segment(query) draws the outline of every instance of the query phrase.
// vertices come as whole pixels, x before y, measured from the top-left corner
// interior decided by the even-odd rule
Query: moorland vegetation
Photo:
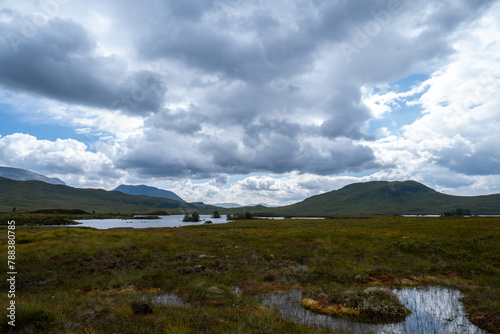
[[[261,219],[239,220],[222,224],[205,224],[174,228],[98,230],[80,227],[16,226],[16,258],[18,275],[16,285],[16,333],[324,333],[324,329],[311,327],[282,318],[277,311],[261,306],[260,295],[272,291],[301,290],[308,299],[318,301],[325,300],[332,305],[346,302],[348,291],[356,291],[347,307],[361,312],[366,303],[386,302],[382,293],[375,293],[374,297],[360,299],[365,290],[375,287],[396,287],[412,285],[441,285],[461,290],[465,296],[462,300],[472,322],[492,333],[500,332],[500,260],[497,253],[500,248],[500,217],[460,217],[416,218],[385,216],[367,216],[360,218],[269,220]],[[174,293],[184,304],[170,305],[155,302],[158,297]],[[0,305],[8,303],[6,285],[1,286]],[[7,238],[0,238],[0,253],[7,254]],[[3,333],[13,332],[2,316],[0,327]],[[393,304],[398,316],[404,317],[404,310]],[[0,233],[6,236],[6,226],[0,226]],[[17,214],[11,213],[10,219],[16,219]]]

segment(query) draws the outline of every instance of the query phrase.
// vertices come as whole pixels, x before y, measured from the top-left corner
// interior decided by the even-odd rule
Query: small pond
[[[342,330],[348,333],[412,333],[449,334],[453,333],[474,334],[487,333],[470,322],[467,318],[462,304],[459,299],[463,296],[460,291],[441,287],[412,287],[393,290],[401,301],[412,313],[403,322],[392,324],[365,324],[318,314],[305,309],[301,306],[302,292],[296,291],[267,294],[263,296],[263,305],[278,311],[283,317],[312,326]]]
[[[159,219],[142,219],[138,218],[134,219],[97,219],[75,220],[80,225],[64,225],[65,227],[70,226],[89,227],[99,229],[124,228],[149,228],[172,227],[177,227],[189,225],[198,225],[203,224],[207,221],[212,221],[214,224],[227,223],[228,221],[224,215],[222,218],[213,218],[209,215],[200,215],[201,222],[183,222],[184,215],[171,215],[167,216],[159,216]]]

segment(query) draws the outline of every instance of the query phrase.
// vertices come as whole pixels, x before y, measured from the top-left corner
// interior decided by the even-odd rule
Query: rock
[[[197,257],[200,259],[206,259],[208,256],[204,254],[202,254]]]

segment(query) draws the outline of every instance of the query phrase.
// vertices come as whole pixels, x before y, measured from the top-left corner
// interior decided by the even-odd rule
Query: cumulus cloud
[[[35,171],[52,176],[60,177],[65,180],[70,180],[73,176],[80,177],[85,176],[85,184],[88,186],[107,185],[106,177],[114,179],[122,177],[124,173],[115,169],[113,162],[103,154],[89,151],[87,146],[75,140],[71,139],[51,141],[45,140],[39,140],[35,137],[27,134],[16,133],[11,135],[0,137],[0,164],[6,166],[14,166]]]
[[[356,172],[381,166],[375,160],[375,156],[371,148],[365,145],[357,144],[346,138],[327,140],[320,137],[308,138],[303,135],[298,124],[275,120],[263,120],[246,127],[243,133],[233,133],[233,137],[228,138],[223,134],[202,134],[198,137],[190,136],[190,133],[181,133],[169,129],[145,128],[141,134],[133,136],[122,142],[123,154],[117,158],[116,165],[121,168],[135,169],[145,176],[160,177],[189,177],[204,178],[219,174],[247,174],[258,171],[277,174],[295,171],[324,175],[352,171]]]
[[[6,114],[21,113],[33,124],[36,119],[74,128],[78,134],[90,134],[88,147],[74,139],[46,142],[31,136],[2,131],[3,153],[13,147],[12,141],[52,152],[48,157],[29,153],[25,158],[8,160],[4,153],[3,164],[38,167],[37,171],[54,170],[82,185],[89,179],[102,180],[110,168],[116,171],[108,181],[111,186],[122,180],[180,182],[183,197],[203,200],[196,193],[223,201],[233,195],[231,202],[285,202],[342,185],[344,181],[412,178],[442,189],[486,189],[486,179],[498,176],[499,156],[494,144],[498,142],[499,78],[498,1],[433,1],[365,0],[345,1],[315,0],[259,2],[226,0],[166,1],[108,1],[66,2],[42,22],[36,12],[41,10],[38,2],[7,1],[0,13],[0,61],[0,85]],[[424,78],[414,88],[394,83],[419,73]],[[63,163],[58,169],[52,159],[60,150]],[[402,127],[395,122],[396,114],[405,118]],[[64,160],[64,156],[75,158],[76,163]],[[252,200],[251,192],[259,194],[258,200]]]
[[[12,22],[0,22],[0,33],[7,38],[0,39],[0,84],[6,88],[15,91],[33,93],[40,96],[75,104],[110,109],[119,109],[129,114],[155,112],[162,107],[166,89],[157,74],[148,70],[136,71],[129,70],[126,59],[116,55],[106,56],[99,55],[96,42],[81,25],[71,19],[53,18],[39,28],[27,19],[13,13]],[[26,21],[32,29],[31,35],[27,33]]]
[[[204,201],[212,204],[234,202],[234,199],[238,199],[240,204],[245,205],[254,205],[258,204],[277,205],[291,204],[302,200],[310,196],[340,188],[348,184],[355,182],[361,182],[373,180],[369,177],[321,176],[310,174],[287,173],[282,175],[251,175],[235,181],[229,182],[222,188],[215,186],[215,180],[209,180],[200,183],[186,182],[180,182],[171,189],[183,197],[193,201]]]

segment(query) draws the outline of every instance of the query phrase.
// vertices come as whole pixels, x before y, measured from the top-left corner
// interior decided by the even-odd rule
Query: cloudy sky
[[[500,193],[500,1],[480,0],[411,1],[397,0],[150,0],[144,1],[0,0],[0,165],[27,169],[64,180],[70,186],[112,189],[121,184],[145,184],[174,191],[188,201],[283,205],[357,181],[413,179],[448,194],[467,195]]]

